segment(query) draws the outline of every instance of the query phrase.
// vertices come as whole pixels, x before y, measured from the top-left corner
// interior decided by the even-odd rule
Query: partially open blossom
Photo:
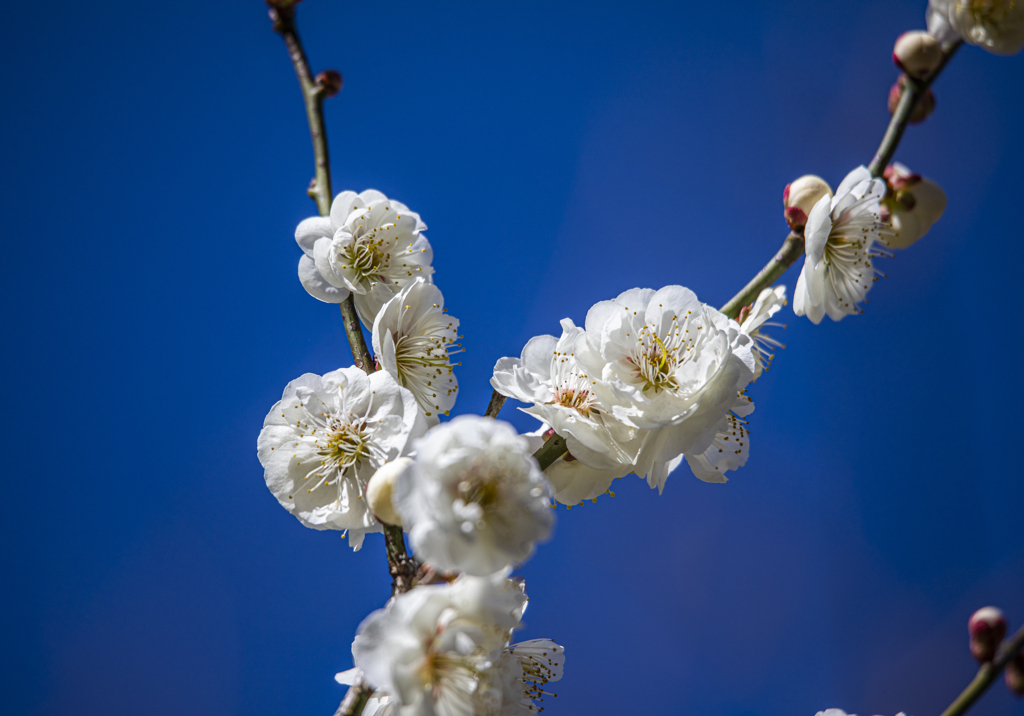
[[[258,440],[258,456],[265,469],[266,484],[279,502],[306,526],[315,529],[347,530],[351,546],[358,550],[367,532],[381,532],[380,523],[375,519],[365,499],[366,484],[378,469],[405,453],[411,440],[426,433],[426,424],[411,393],[400,386],[387,373],[379,371],[369,376],[357,368],[349,367],[322,375],[306,374],[286,385],[281,401],[275,404],[266,418]]]
[[[880,216],[880,203],[885,194],[886,184],[880,179],[872,179],[867,169],[862,166],[849,173],[832,198],[823,197],[811,212],[805,231],[806,256],[794,296],[794,314],[805,315],[817,325],[826,314],[834,321],[862,312],[858,305],[865,297],[877,275],[871,260],[878,255],[875,242],[887,243],[893,235],[891,227]]]
[[[882,205],[882,217],[889,220],[894,234],[884,241],[889,248],[905,249],[921,238],[942,215],[946,206],[946,196],[941,188],[935,183],[916,174],[900,163],[895,163],[887,167],[883,175],[888,186],[887,193]]]
[[[536,543],[548,539],[555,518],[549,506],[550,488],[530,451],[528,442],[507,423],[488,418],[466,415],[435,427],[415,444],[416,456],[414,465],[399,477],[394,494],[394,504],[417,554],[436,568],[483,576],[524,561],[532,554]]]
[[[519,626],[526,598],[519,586],[500,573],[483,578],[463,575],[450,584],[419,586],[406,593],[397,595],[385,608],[369,615],[360,626],[352,647],[355,665],[374,688],[387,695],[401,716],[457,716],[498,713],[503,697],[502,673],[497,666],[512,629]]]
[[[716,434],[710,445],[701,453],[686,455],[686,460],[695,476],[705,482],[720,483],[727,482],[726,472],[737,469],[745,464],[749,456],[749,431],[744,417],[753,411],[753,405],[744,395],[738,395],[733,407],[722,419],[717,427]]]
[[[774,347],[785,347],[775,339],[762,332],[762,328],[767,326],[786,327],[768,320],[786,305],[786,287],[782,285],[763,289],[752,306],[743,308],[738,318],[742,332],[750,336],[753,341],[753,355],[755,363],[753,380],[757,380],[773,359]]]
[[[1024,47],[1024,4],[1017,0],[930,0],[926,16],[929,33],[946,45],[958,38],[998,55],[1014,55]]]
[[[1007,633],[1007,621],[1002,611],[995,607],[988,606],[977,610],[970,618],[968,624],[970,650],[973,657],[979,662],[983,663],[993,659],[997,650]]]
[[[394,487],[400,475],[414,463],[410,457],[400,457],[387,463],[377,470],[369,480],[366,490],[366,497],[369,507],[377,519],[387,524],[402,526],[401,518],[394,509],[393,500]]]
[[[431,425],[438,424],[440,414],[447,415],[455,403],[458,386],[450,359],[451,354],[462,350],[457,342],[459,320],[447,314],[442,294],[438,288],[422,278],[416,278],[383,306],[373,322],[372,341],[373,349],[380,366],[413,393]]]
[[[910,31],[902,34],[896,40],[893,51],[893,63],[908,75],[919,78],[924,78],[931,74],[941,63],[943,55],[940,43],[928,33],[923,31]]]
[[[381,192],[371,189],[358,194],[351,191],[342,192],[335,197],[328,217],[308,217],[297,226],[295,237],[304,254],[299,263],[299,276],[303,285],[312,296],[326,302],[341,303],[353,292],[359,317],[367,327],[371,327],[380,308],[406,285],[419,276],[430,281],[432,252],[429,241],[420,233],[427,228],[418,215],[399,202],[389,199]]]
[[[637,475],[645,476],[652,487],[663,489],[667,476],[682,460],[683,454],[702,454],[715,438],[720,423],[754,375],[753,339],[741,331],[739,324],[698,300],[692,291],[680,286],[668,286],[658,291],[632,288],[614,299],[594,305],[587,314],[584,334],[576,342],[575,358],[593,379],[593,386],[606,410],[621,423],[642,430],[634,468]]]
[[[935,97],[930,87],[913,109],[908,120],[909,124],[917,124],[923,122],[934,111],[936,104]],[[907,80],[905,75],[900,75],[890,90],[888,100],[888,110],[891,114],[895,114],[896,109],[906,89]]]
[[[498,662],[498,666],[502,687],[502,705],[501,716],[518,716],[522,714],[538,713],[540,711],[535,702],[540,701],[549,694],[544,690],[548,683],[560,680],[563,674],[564,656],[563,647],[548,639],[535,639],[510,645],[503,652]]]
[[[600,456],[588,455],[589,464],[583,460],[576,458],[570,450],[563,456],[556,460],[544,470],[544,474],[552,488],[554,499],[559,503],[572,506],[608,493],[614,480],[623,477],[633,470],[632,464],[625,465],[609,458]],[[546,424],[542,423],[541,427],[534,432],[523,435],[530,443],[530,450],[534,452],[541,447],[554,431]]]
[[[831,189],[827,183],[819,177],[814,175],[805,175],[786,185],[783,193],[784,211],[784,218],[791,229],[798,229],[806,224],[810,211],[821,198],[826,195],[831,196]]]

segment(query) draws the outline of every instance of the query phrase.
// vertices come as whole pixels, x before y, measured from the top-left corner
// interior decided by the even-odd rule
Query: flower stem
[[[306,193],[316,202],[320,216],[329,216],[332,198],[330,163],[323,112],[324,88],[315,81],[295,25],[295,0],[266,0],[274,30],[283,38],[298,79],[303,96],[313,147],[316,173]],[[344,325],[355,365],[369,374],[374,370],[357,315],[351,293],[341,305]]]
[[[504,395],[500,394],[497,390],[493,390],[488,406],[484,414],[485,417],[489,417],[496,418],[507,399]]]
[[[1004,641],[993,660],[982,664],[976,676],[967,687],[947,709],[943,712],[942,716],[960,716],[968,710],[996,679],[1006,666],[1024,647],[1024,627],[1021,627],[1009,640]]]
[[[553,433],[538,450],[532,455],[538,462],[542,471],[545,470],[560,457],[568,452],[565,439],[554,433]]]
[[[360,675],[349,689],[339,707],[335,713],[335,716],[358,716],[363,710],[374,691],[365,681],[360,673]]]
[[[917,79],[907,75],[905,87],[880,145],[868,168],[873,177],[880,177],[891,160],[914,111],[920,101],[927,93],[932,83],[963,42],[958,41],[945,49],[940,63],[932,74],[924,79]]]
[[[932,83],[940,73],[962,43],[958,41],[944,49],[943,57],[939,65],[929,77],[923,80],[906,77],[906,87],[894,112],[878,150],[868,168],[873,177],[879,177],[892,159],[912,114],[919,101],[924,97]],[[804,242],[801,228],[799,235],[792,231],[773,259],[737,294],[720,311],[731,318],[735,318],[742,308],[754,302],[761,290],[772,285],[804,253]]]
[[[742,308],[754,302],[761,291],[765,288],[770,286],[784,274],[787,269],[804,253],[804,243],[803,228],[789,233],[782,246],[772,259],[752,280],[721,309],[722,313],[731,318],[736,318]]]

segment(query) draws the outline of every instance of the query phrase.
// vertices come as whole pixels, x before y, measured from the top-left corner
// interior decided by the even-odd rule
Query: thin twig
[[[1006,666],[1024,647],[1024,625],[1009,640],[1004,641],[993,660],[982,664],[976,676],[967,687],[947,709],[943,712],[942,716],[961,716],[972,706],[996,679]]]
[[[365,681],[360,673],[354,682],[350,687],[334,716],[356,716],[362,712],[367,702],[372,695],[374,691]]]
[[[945,48],[941,62],[932,74],[922,81],[907,76],[905,88],[877,151],[868,168],[873,177],[880,177],[885,168],[892,159],[912,114],[917,105],[962,43],[957,42]],[[802,234],[791,232],[775,256],[754,278],[720,310],[731,318],[735,318],[742,308],[754,302],[761,291],[774,283],[804,253],[804,242]]]
[[[375,372],[376,368],[368,350],[351,293],[348,298],[340,304],[344,327],[348,338],[355,366],[362,369],[368,374]]]
[[[498,415],[507,399],[504,395],[500,394],[497,390],[493,390],[488,406],[484,414],[485,417],[490,417],[494,418]]]

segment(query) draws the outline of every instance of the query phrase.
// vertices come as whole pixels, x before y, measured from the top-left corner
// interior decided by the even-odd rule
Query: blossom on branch
[[[1015,55],[1024,47],[1024,4],[1018,0],[930,0],[926,18],[929,33],[946,46],[959,39],[998,55]]]
[[[335,197],[328,217],[308,217],[297,226],[295,237],[304,254],[299,263],[299,280],[312,296],[328,303],[341,303],[352,293],[358,314],[365,326],[371,327],[380,308],[410,282],[420,277],[429,281],[432,274],[432,248],[421,232],[427,228],[418,215],[399,202],[389,199],[379,191],[369,189],[359,194],[346,190]]]
[[[893,232],[884,242],[888,248],[905,249],[921,238],[942,215],[947,202],[945,193],[937,184],[914,173],[902,163],[895,163],[886,168],[883,175],[888,187],[886,196],[882,203],[881,214],[891,225]]]
[[[749,399],[739,394],[753,378],[755,368],[754,343],[737,322],[698,300],[692,291],[680,286],[669,286],[657,291],[650,289],[630,289],[613,300],[597,303],[587,314],[584,334],[576,341],[575,358],[593,379],[593,385],[603,406],[619,422],[640,430],[633,470],[661,491],[670,472],[681,463],[684,455],[699,455],[710,447],[725,416],[740,400],[752,410]]]
[[[880,255],[875,248],[876,242],[887,243],[893,236],[892,228],[880,217],[880,202],[885,194],[886,183],[880,179],[873,179],[867,169],[862,165],[848,174],[832,198],[822,197],[812,210],[805,228],[806,255],[794,296],[794,314],[807,317],[817,325],[826,314],[834,321],[863,312],[858,305],[865,297],[877,275],[871,259]]]
[[[401,716],[459,716],[500,712],[503,696],[502,671],[497,667],[512,630],[519,626],[526,600],[521,588],[500,572],[487,577],[460,576],[451,584],[418,586],[409,592],[397,595],[385,608],[369,615],[360,626],[352,647],[355,665],[375,689],[387,694]]]
[[[259,459],[264,468],[267,486],[282,505],[306,526],[315,529],[347,530],[350,544],[358,550],[366,533],[383,531],[381,525],[374,517],[365,498],[367,482],[381,466],[405,453],[412,439],[425,434],[427,426],[412,394],[397,384],[387,372],[379,371],[368,376],[360,368],[348,367],[320,376],[308,373],[289,383],[282,396],[267,415],[257,443]]]
[[[422,278],[415,278],[383,306],[373,322],[372,339],[373,350],[381,368],[389,373],[404,387],[412,392],[432,426],[439,422],[439,414],[447,415],[455,403],[458,384],[453,372],[450,357],[452,353],[461,352],[461,345],[457,343],[459,320],[447,314],[443,306],[443,296],[438,288]]]
[[[741,310],[739,319],[741,331],[751,337],[753,342],[754,372],[753,378],[755,382],[771,363],[775,346],[785,348],[781,343],[766,334],[762,333],[760,329],[765,326],[785,327],[784,325],[767,321],[787,304],[786,295],[786,287],[782,285],[763,289],[753,305]]]
[[[415,444],[416,454],[414,465],[399,475],[392,500],[416,554],[437,568],[481,576],[524,561],[532,554],[536,543],[549,537],[555,519],[549,504],[551,489],[529,449],[529,443],[506,422],[466,414],[434,428]]]

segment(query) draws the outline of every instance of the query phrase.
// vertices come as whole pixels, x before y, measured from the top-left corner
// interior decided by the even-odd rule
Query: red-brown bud
[[[983,663],[992,660],[1007,631],[1007,622],[1001,610],[992,606],[979,609],[969,618],[968,627],[970,639],[970,650],[972,655],[978,662]]]
[[[337,71],[332,69],[328,69],[317,74],[315,79],[317,86],[321,88],[326,97],[333,97],[339,93],[343,85],[343,79],[341,74]]]
[[[917,124],[924,121],[934,110],[936,103],[935,97],[930,87],[924,96],[920,98],[909,119],[909,124]],[[907,80],[905,75],[901,75],[891,88],[888,100],[888,107],[890,114],[894,114],[906,87]]]
[[[925,31],[911,31],[904,33],[898,37],[895,43],[892,57],[894,64],[908,75],[922,79],[928,76],[938,67],[942,60],[942,51],[940,43]]]

